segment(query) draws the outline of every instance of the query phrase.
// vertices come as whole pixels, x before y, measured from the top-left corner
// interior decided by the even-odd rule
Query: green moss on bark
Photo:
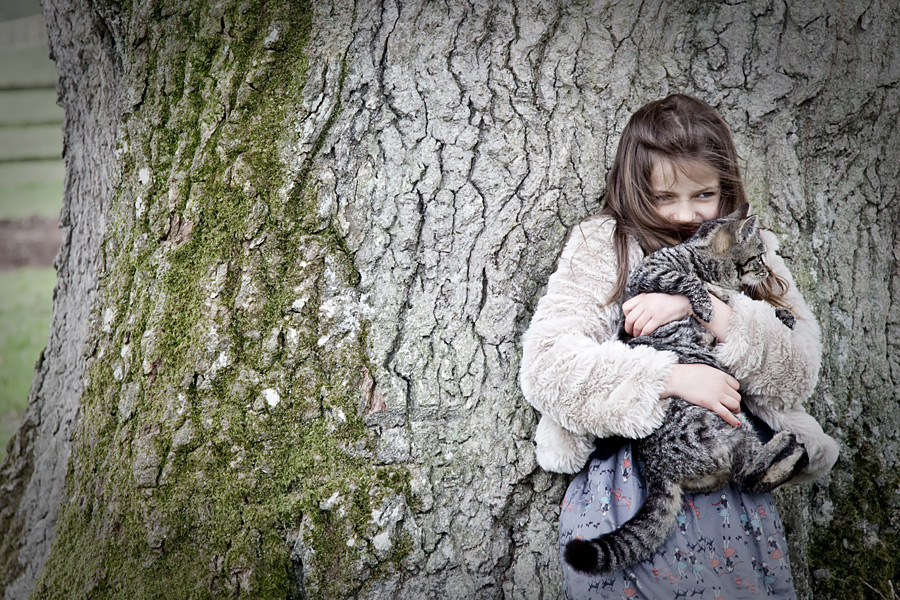
[[[900,514],[900,498],[896,495],[900,485],[900,473],[896,468],[886,471],[878,458],[880,450],[876,444],[860,439],[854,439],[845,444],[845,448],[856,448],[851,464],[852,485],[845,486],[848,492],[840,493],[833,490],[834,517],[829,527],[813,531],[809,552],[809,561],[815,597],[850,600],[878,597],[891,598],[892,594],[889,581],[896,590],[900,581],[900,534],[897,519]]]
[[[315,560],[309,582],[342,598],[359,586],[358,558],[365,544],[347,545],[349,538],[363,539],[372,532],[372,513],[386,497],[408,495],[408,476],[403,470],[373,464],[371,441],[359,411],[359,374],[367,363],[364,319],[358,315],[341,324],[359,279],[352,257],[337,230],[317,216],[314,172],[304,168],[294,185],[282,158],[290,142],[307,70],[305,50],[311,24],[309,5],[248,3],[198,10],[174,2],[155,4],[150,23],[124,10],[132,70],[126,84],[142,91],[141,100],[124,122],[121,148],[122,176],[108,238],[104,244],[105,270],[79,424],[56,541],[36,587],[36,597],[221,597],[284,598],[297,590],[290,550],[300,531]],[[396,543],[392,560],[399,564],[410,544]],[[323,133],[313,147],[322,149]]]

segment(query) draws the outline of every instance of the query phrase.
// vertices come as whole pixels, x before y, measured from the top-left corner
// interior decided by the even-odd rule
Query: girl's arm
[[[527,401],[569,432],[605,437],[616,435],[632,438],[644,437],[660,425],[667,403],[659,397],[664,393],[672,366],[676,361],[675,354],[646,347],[632,348],[618,341],[617,336],[621,313],[617,304],[606,304],[607,297],[614,286],[616,259],[612,244],[613,222],[596,219],[585,223],[574,230],[563,252],[557,269],[548,282],[546,295],[540,300],[528,330],[523,337],[523,352],[520,373],[520,384]],[[640,259],[640,252],[635,248],[635,261]]]

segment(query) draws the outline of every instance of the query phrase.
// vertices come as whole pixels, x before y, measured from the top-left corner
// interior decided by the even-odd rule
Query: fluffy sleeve
[[[523,337],[523,352],[520,373],[520,383],[526,400],[564,430],[575,434],[602,437],[617,435],[632,438],[644,437],[660,425],[667,403],[659,398],[676,358],[674,354],[646,347],[632,348],[616,340],[622,311],[617,303],[605,303],[615,283],[616,261],[612,240],[613,220],[592,219],[574,229],[561,255],[557,269],[549,279],[546,293],[539,302],[529,328]],[[633,260],[640,260],[640,253],[636,246],[631,250],[638,253]]]
[[[765,302],[753,300],[741,294],[736,294],[728,301],[734,311],[726,336],[726,341],[716,346],[716,358],[739,379],[747,392],[757,395],[764,395],[772,399],[781,398],[784,403],[778,410],[791,409],[810,396],[818,381],[821,358],[820,330],[815,318],[799,291],[782,258],[777,254],[778,242],[771,232],[763,231],[763,239],[767,246],[766,262],[775,273],[786,280],[789,286],[785,299],[796,319],[793,329],[788,328],[778,319],[772,306]]]

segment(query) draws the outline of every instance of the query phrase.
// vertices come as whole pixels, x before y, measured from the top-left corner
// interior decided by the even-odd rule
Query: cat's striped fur
[[[785,482],[809,463],[803,447],[790,432],[780,432],[764,443],[753,418],[744,413],[737,414],[743,426],[734,428],[715,413],[675,397],[671,399],[662,425],[648,437],[634,441],[635,456],[640,462],[647,489],[647,498],[635,516],[615,531],[590,540],[574,539],[566,545],[565,560],[579,571],[596,574],[618,571],[651,556],[676,528],[677,515],[683,509],[683,493],[718,490],[732,480],[751,492],[768,491]],[[687,295],[695,315],[708,322],[713,310],[708,291],[723,300],[745,286],[757,284],[769,274],[762,260],[765,247],[757,229],[755,216],[746,216],[750,207],[746,204],[725,218],[705,222],[688,241],[650,254],[630,275],[626,288],[625,300],[645,291]],[[715,337],[692,316],[660,327],[650,335],[632,338],[622,331],[622,337],[629,345],[649,345],[657,349],[674,351],[680,363],[702,363],[722,369],[712,353]],[[793,316],[786,309],[778,314],[787,327],[793,325]]]

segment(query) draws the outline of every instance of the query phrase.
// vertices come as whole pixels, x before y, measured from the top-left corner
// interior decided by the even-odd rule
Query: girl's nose
[[[689,223],[694,221],[694,212],[689,202],[679,202],[677,208],[675,216],[675,220],[680,223]]]

